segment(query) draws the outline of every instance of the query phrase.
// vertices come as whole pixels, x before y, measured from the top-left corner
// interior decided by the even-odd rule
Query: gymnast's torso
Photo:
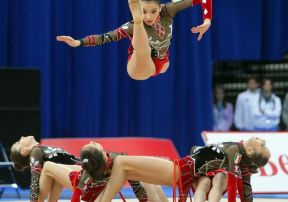
[[[151,56],[155,58],[162,58],[166,56],[171,42],[173,26],[173,19],[177,13],[185,9],[189,8],[193,6],[193,0],[183,0],[175,4],[171,2],[165,4],[161,4],[161,11],[155,23],[151,26],[144,23],[144,27],[148,36],[149,41],[152,51]],[[120,27],[112,31],[99,35],[94,35],[88,36],[80,40],[81,41],[81,45],[86,46],[92,46],[101,45],[112,42],[122,40],[120,39],[129,38],[131,41],[133,37],[133,29],[134,25],[133,21],[131,21],[126,23]],[[131,44],[127,52],[130,54],[133,52],[133,48]]]
[[[75,195],[78,193],[74,192],[72,199],[72,202],[74,198],[76,202],[81,197],[81,200],[89,202],[91,202],[95,201],[100,194],[105,188],[108,181],[110,177],[110,172],[112,169],[115,158],[120,155],[127,155],[127,154],[123,152],[122,153],[108,152],[110,153],[106,153],[108,161],[105,164],[105,175],[99,175],[99,179],[92,179],[89,175],[85,170],[80,171],[82,172],[75,171],[71,172],[70,175],[70,180],[74,188],[80,190],[81,192],[81,196],[77,196]],[[142,186],[140,182],[136,181],[132,181],[130,180],[128,181],[131,186],[133,190],[133,191],[140,202],[144,202],[148,201],[148,198],[145,190]]]
[[[214,176],[217,172],[221,172],[225,173],[228,172],[235,175],[242,181],[243,187],[241,190],[241,195],[248,201],[253,200],[252,188],[250,183],[250,179],[251,173],[255,172],[255,165],[250,161],[245,152],[242,142],[222,142],[224,143],[214,144],[204,147],[199,147],[193,151],[190,155],[183,158],[179,160],[179,164],[181,172],[181,178],[183,186],[184,191],[191,187],[193,182],[202,176]]]
[[[204,176],[207,172],[219,169],[223,169],[236,174],[240,174],[239,172],[240,164],[249,164],[247,156],[244,151],[243,144],[235,142],[222,142],[224,143],[214,144],[204,147],[200,147],[194,151],[190,156],[194,161],[194,167],[195,175]]]
[[[30,155],[31,178],[31,182],[30,186],[31,190],[30,197],[31,201],[38,201],[39,195],[39,182],[41,173],[43,166],[46,161],[50,161],[55,163],[59,163],[63,164],[72,165],[78,164],[80,160],[78,158],[64,150],[60,148],[47,146],[43,145],[37,145],[32,148]]]

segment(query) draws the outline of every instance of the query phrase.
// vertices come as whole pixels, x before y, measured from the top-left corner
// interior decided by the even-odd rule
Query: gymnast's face
[[[144,20],[145,24],[150,25],[150,26],[154,24],[157,18],[158,17],[161,10],[161,5],[159,3],[152,1],[146,2],[148,1],[142,1],[142,5],[144,17]]]
[[[253,137],[251,138],[247,141],[247,142],[252,149],[253,150],[249,153],[251,154],[252,154],[252,155],[256,153],[260,154],[264,157],[265,157],[269,159],[271,155],[269,150],[266,146],[266,141],[257,137]]]
[[[28,151],[29,153],[29,147],[35,144],[37,144],[37,143],[33,136],[25,136],[27,137],[22,136],[16,143],[14,143],[11,149],[12,151],[12,149],[18,151],[20,151],[21,155],[24,155],[25,156]]]

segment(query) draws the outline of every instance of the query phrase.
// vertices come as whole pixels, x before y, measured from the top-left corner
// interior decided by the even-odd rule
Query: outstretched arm
[[[212,0],[193,0],[193,6],[201,3],[202,8],[203,12],[203,17],[204,21],[201,25],[194,27],[191,29],[192,33],[199,33],[198,40],[199,41],[200,41],[205,33],[209,28],[211,26],[212,14]]]
[[[193,1],[191,0],[172,0],[172,2],[167,3],[163,5],[162,4],[162,9],[166,9],[168,13],[171,17],[173,17],[178,13],[183,10],[188,9],[186,8],[191,8],[193,5]]]
[[[202,8],[203,12],[203,20],[208,19],[212,20],[212,0],[192,0],[193,2],[193,6],[194,6],[201,3]]]
[[[211,25],[211,20],[209,19],[205,19],[203,23],[201,25],[194,27],[193,26],[191,30],[193,34],[194,33],[197,33],[195,34],[199,33],[199,35],[197,39],[199,41],[201,40],[203,36],[209,28]]]
[[[129,37],[133,32],[133,23],[131,22],[129,22],[114,30],[103,34],[97,35],[91,35],[86,37],[79,40],[77,40],[69,36],[58,36],[55,38],[59,41],[65,42],[67,44],[72,47],[85,46],[92,46],[101,45],[112,42],[121,40],[122,39]]]
[[[212,0],[172,0],[172,2],[170,2],[164,5],[171,17],[173,17],[179,12],[190,7],[197,6],[195,5],[201,4],[203,12],[203,20],[208,19],[212,20]]]
[[[194,27],[191,29],[192,33],[199,33],[198,40],[202,40],[201,39],[204,34],[209,28],[211,24],[212,16],[212,0],[172,0],[172,2],[165,4],[165,8],[171,17],[173,17],[179,12],[190,7],[197,5],[197,4],[201,4],[203,12],[203,18],[204,22],[201,25]]]

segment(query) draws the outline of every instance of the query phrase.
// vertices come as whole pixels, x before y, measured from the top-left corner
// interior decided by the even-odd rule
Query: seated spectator
[[[261,93],[259,99],[257,108],[255,108],[254,121],[254,130],[259,131],[277,131],[279,128],[280,119],[282,107],[280,98],[273,93],[273,84],[271,80],[272,79],[264,79],[261,88]]]
[[[214,122],[213,130],[216,131],[226,131],[230,130],[231,127],[233,122],[233,108],[232,104],[226,101],[225,98],[225,92],[223,87],[221,86],[216,86],[214,94],[214,104],[213,108]]]
[[[283,106],[282,117],[284,123],[286,127],[286,130],[288,130],[288,92],[287,92],[285,97],[284,100]]]
[[[259,99],[260,90],[258,88],[258,82],[256,77],[251,77],[248,79],[247,86],[247,90],[239,94],[237,98],[236,103],[234,121],[236,128],[242,131],[249,130],[253,130],[254,128],[254,119],[253,110],[257,105],[257,103]]]

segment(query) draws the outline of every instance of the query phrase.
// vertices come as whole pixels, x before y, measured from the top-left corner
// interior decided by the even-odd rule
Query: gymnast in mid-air
[[[102,34],[88,36],[82,39],[77,40],[69,36],[57,36],[57,40],[65,42],[71,47],[86,46],[95,46],[105,44],[111,42],[118,41],[125,38],[129,38],[131,42],[128,52],[127,72],[132,79],[139,80],[144,80],[156,75],[166,72],[169,66],[169,48],[172,35],[172,29],[173,19],[178,12],[194,6],[198,4],[202,5],[204,23],[191,29],[192,33],[199,33],[198,40],[201,40],[204,34],[209,28],[211,24],[212,14],[212,0],[172,0],[172,2],[161,4],[160,0],[128,0],[129,5],[133,20],[112,31]]]

